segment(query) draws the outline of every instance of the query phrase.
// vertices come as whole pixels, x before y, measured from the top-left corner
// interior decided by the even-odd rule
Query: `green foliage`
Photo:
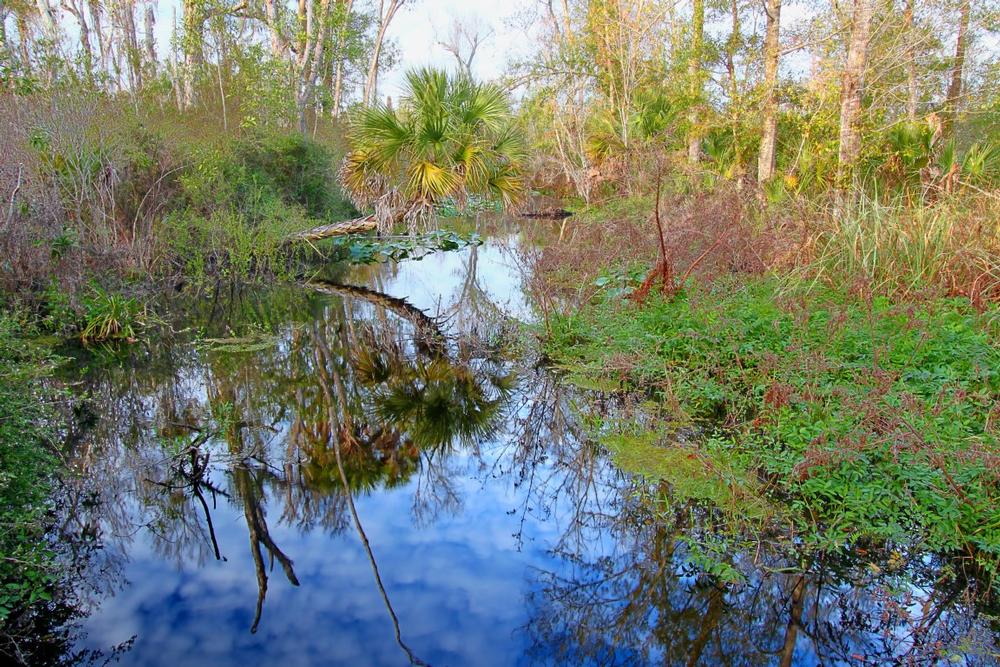
[[[721,284],[707,294],[651,302],[637,310],[609,300],[596,303],[575,314],[554,318],[548,348],[552,356],[579,374],[616,379],[627,389],[640,389],[676,409],[675,421],[697,425],[709,436],[700,444],[706,455],[755,473],[770,484],[772,498],[789,503],[803,537],[820,548],[833,548],[865,538],[905,544],[922,542],[929,548],[947,552],[963,550],[991,569],[1000,563],[1000,514],[996,508],[1000,487],[995,464],[1000,453],[995,411],[1000,392],[1000,351],[986,319],[959,300],[942,299],[898,307],[885,298],[847,301],[833,292],[815,293],[803,301],[781,304],[775,281],[747,285]],[[631,359],[627,367],[607,371],[609,357]]]
[[[244,277],[287,273],[291,251],[283,242],[290,233],[324,223],[351,217],[355,212],[341,195],[333,176],[334,157],[330,150],[298,134],[252,134],[239,141],[225,141],[192,149],[192,165],[179,176],[179,203],[164,217],[163,233],[177,270],[196,279],[212,275]]]
[[[46,386],[44,379],[51,367],[51,361],[46,351],[24,339],[25,325],[10,315],[0,316],[0,631],[11,613],[49,597],[48,588],[54,580],[55,572],[51,553],[44,538],[47,523],[48,498],[56,460],[48,447],[57,437],[58,421],[53,405],[58,395]]]
[[[297,133],[274,133],[253,136],[238,143],[235,148],[236,159],[245,165],[248,176],[260,183],[267,183],[286,203],[300,205],[308,216],[323,220],[333,220],[346,219],[355,213],[341,193],[335,178],[335,156],[328,148]]]
[[[413,219],[431,214],[437,204],[450,200],[463,202],[471,195],[480,195],[508,206],[516,205],[524,195],[522,143],[520,133],[513,123],[506,94],[499,86],[476,83],[465,77],[450,77],[441,70],[423,69],[407,73],[406,90],[396,109],[381,105],[360,109],[354,116],[349,136],[351,148],[341,172],[341,180],[360,209],[375,207],[381,223],[387,228],[398,216]]]
[[[79,336],[85,343],[95,343],[119,340],[134,340],[139,330],[144,326],[146,319],[145,309],[138,301],[120,294],[110,293],[96,285],[92,285],[91,293],[84,299],[84,322]]]

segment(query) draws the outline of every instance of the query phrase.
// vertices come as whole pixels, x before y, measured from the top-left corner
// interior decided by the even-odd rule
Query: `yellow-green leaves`
[[[408,72],[406,91],[396,108],[380,105],[360,110],[354,117],[349,137],[352,147],[341,170],[341,180],[359,208],[367,208],[379,201],[394,201],[400,208],[396,217],[412,219],[415,211],[421,215],[447,200],[465,201],[471,195],[485,196],[509,207],[521,201],[524,189],[523,168],[524,157],[523,142],[519,131],[513,123],[506,94],[498,86],[478,83],[466,77],[452,78],[440,70],[422,69]]]

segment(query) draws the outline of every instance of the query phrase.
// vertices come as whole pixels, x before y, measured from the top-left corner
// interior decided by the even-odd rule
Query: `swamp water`
[[[692,565],[692,544],[708,536],[711,514],[702,504],[672,495],[670,483],[645,481],[619,469],[583,426],[595,411],[614,410],[614,397],[580,394],[540,364],[510,318],[527,322],[535,317],[522,288],[519,229],[513,225],[489,235],[484,245],[429,255],[421,260],[340,269],[307,285],[219,289],[175,308],[171,340],[118,354],[82,353],[68,378],[87,396],[70,436],[73,446],[59,529],[81,571],[76,593],[82,617],[73,629],[70,651],[81,657],[110,655],[125,665],[408,665],[627,664],[776,665],[929,663],[994,664],[996,626],[934,555],[911,558],[907,567],[871,563],[857,551],[809,559],[763,546],[718,555],[739,584],[721,585]]]

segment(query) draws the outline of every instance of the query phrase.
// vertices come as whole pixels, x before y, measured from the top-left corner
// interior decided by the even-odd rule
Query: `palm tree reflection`
[[[290,584],[299,585],[292,560],[272,539],[265,511],[269,489],[285,498],[283,519],[310,526],[322,512],[321,524],[337,531],[352,523],[369,559],[378,588],[392,620],[397,641],[412,662],[421,663],[405,644],[354,502],[354,493],[401,486],[418,474],[434,480],[445,490],[415,495],[415,502],[447,504],[455,495],[447,490],[448,476],[435,471],[456,448],[490,436],[501,425],[514,382],[514,375],[501,360],[479,358],[475,345],[453,346],[434,320],[404,301],[367,288],[321,283],[318,291],[342,297],[325,305],[322,316],[309,325],[293,327],[271,353],[258,351],[252,363],[224,351],[209,351],[203,371],[208,406],[195,412],[212,416],[208,423],[187,426],[198,434],[186,449],[155,476],[165,502],[181,492],[200,508],[215,558],[222,558],[206,493],[224,496],[242,507],[259,590],[251,632],[256,632],[261,621],[271,567],[277,560]],[[184,519],[171,534],[172,549],[196,544],[201,530]],[[228,492],[211,482],[213,469],[230,480]],[[225,446],[219,452],[209,451],[212,442]],[[146,496],[156,503],[157,494]]]

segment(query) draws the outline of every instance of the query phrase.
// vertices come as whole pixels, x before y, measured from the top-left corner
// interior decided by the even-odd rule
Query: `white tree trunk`
[[[764,78],[763,122],[758,162],[758,182],[762,184],[768,182],[773,177],[775,168],[777,129],[777,83],[780,55],[780,22],[781,0],[768,0],[765,7],[766,15],[766,32],[764,48],[765,69]]]
[[[861,103],[868,60],[868,54],[875,0],[853,0],[853,7],[849,48],[842,78],[837,179],[840,186],[845,186],[860,152],[861,145],[860,136]]]

